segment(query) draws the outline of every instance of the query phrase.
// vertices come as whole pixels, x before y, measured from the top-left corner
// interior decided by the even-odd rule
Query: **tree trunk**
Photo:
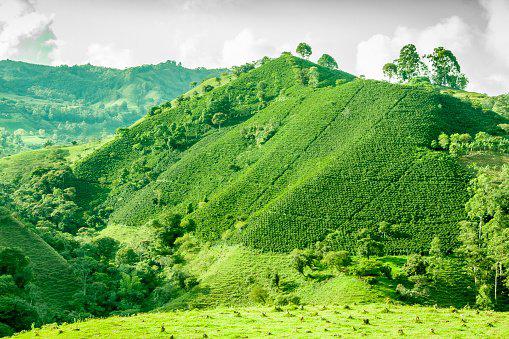
[[[498,261],[495,265],[495,276],[494,293],[494,299],[496,302],[497,298],[497,288],[498,272],[498,266],[499,264]]]
[[[483,222],[483,218],[484,217],[480,216],[479,227],[478,234],[479,232],[478,237],[480,241],[482,238],[482,234]]]

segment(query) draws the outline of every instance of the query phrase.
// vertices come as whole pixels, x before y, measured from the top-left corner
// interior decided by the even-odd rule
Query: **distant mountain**
[[[120,70],[89,65],[52,67],[7,60],[2,60],[0,64],[0,156],[16,153],[25,149],[40,147],[46,143],[67,143],[101,137],[112,133],[116,128],[130,125],[145,114],[149,107],[175,98],[190,88],[190,82],[200,82],[204,79],[216,76],[225,71],[220,69],[187,69],[173,61],[169,61],[155,65],[147,65]]]

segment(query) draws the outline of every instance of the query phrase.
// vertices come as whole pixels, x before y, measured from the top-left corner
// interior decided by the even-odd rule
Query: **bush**
[[[275,303],[279,306],[285,306],[291,304],[296,305],[300,305],[300,298],[297,296],[291,294],[287,294],[285,295],[281,295],[277,297]]]
[[[352,263],[352,260],[350,256],[348,251],[332,251],[334,252],[330,252],[326,253],[322,260],[323,264],[328,267],[339,271],[339,270],[343,269],[348,266]]]
[[[352,268],[352,273],[360,277],[365,276],[381,276],[390,277],[391,273],[391,267],[380,262],[380,261],[373,259],[361,258]]]
[[[250,300],[255,301],[253,302],[265,304],[266,303],[269,296],[267,291],[262,287],[258,285],[255,285],[250,292],[249,295]]]
[[[426,274],[427,270],[428,264],[423,256],[417,254],[413,254],[411,255],[410,255],[405,264],[402,268],[402,271],[409,277],[411,276],[422,275]]]

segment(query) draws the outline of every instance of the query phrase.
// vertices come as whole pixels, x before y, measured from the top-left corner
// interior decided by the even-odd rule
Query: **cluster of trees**
[[[2,157],[20,152],[29,149],[28,145],[24,144],[22,137],[22,133],[18,131],[11,132],[6,129],[2,127],[0,130],[0,157]]]
[[[438,47],[434,49],[433,53],[420,57],[414,44],[407,44],[401,49],[399,57],[392,62],[386,63],[383,67],[383,74],[390,79],[396,79],[402,82],[408,82],[417,79],[424,79],[434,84],[442,86],[446,86],[457,89],[464,89],[468,83],[467,77],[461,72],[461,68],[453,52],[442,47]]]
[[[149,223],[149,227],[153,233],[153,239],[134,249],[111,238],[99,236],[98,232],[104,225],[110,211],[105,208],[96,208],[88,212],[84,211],[76,199],[76,187],[79,183],[70,169],[63,163],[55,162],[50,165],[35,168],[27,178],[21,178],[15,187],[0,186],[0,204],[15,212],[16,216],[31,228],[68,261],[79,284],[78,291],[70,301],[69,306],[65,313],[60,314],[58,320],[63,321],[116,314],[129,314],[141,311],[146,311],[163,305],[173,298],[197,285],[196,279],[182,269],[183,259],[177,252],[181,246],[189,246],[185,239],[178,239],[193,231],[195,226],[193,220],[183,220],[182,216],[164,213],[158,218]],[[28,301],[35,286],[27,284],[31,276],[27,259],[23,257],[17,258],[15,270],[3,264],[3,249],[0,253],[0,274],[10,274],[9,278],[0,275],[0,334],[4,329],[2,323],[16,331],[29,328],[31,324],[39,321],[39,313],[43,314],[45,310],[32,307]],[[11,280],[17,284],[17,290],[11,285]],[[12,333],[6,326],[4,333]]]
[[[0,337],[9,336],[16,332],[29,328],[32,324],[36,322],[38,317],[36,308],[31,304],[34,297],[34,286],[31,282],[32,276],[32,272],[29,259],[19,250],[12,248],[0,248]]]
[[[324,67],[326,67],[332,69],[338,69],[338,64],[336,60],[331,56],[328,54],[324,54],[318,59],[317,64],[318,64]],[[302,58],[307,59],[312,55],[312,49],[310,45],[304,42],[300,42],[302,43],[299,43],[296,49],[296,53],[300,55]]]
[[[473,139],[469,133],[460,134],[456,133],[449,135],[442,133],[440,134],[437,140],[432,140],[431,147],[435,149],[447,150],[453,155],[459,156],[464,155],[470,152],[484,152],[509,153],[509,139],[501,136],[493,136],[485,132],[478,132]]]
[[[292,265],[300,274],[305,274],[309,277],[313,277],[313,272],[329,269],[338,272],[364,277],[367,282],[371,284],[376,284],[379,277],[384,277],[392,280],[392,270],[390,266],[381,262],[376,258],[384,255],[382,239],[383,235],[379,230],[372,230],[367,228],[363,228],[358,231],[356,236],[357,240],[356,259],[353,260],[351,253],[345,250],[337,250],[333,238],[340,235],[335,232],[330,233],[324,240],[316,243],[312,247],[302,250],[296,250],[292,251]],[[383,222],[379,226],[384,231],[387,223]]]
[[[498,170],[487,168],[480,168],[476,177],[471,181],[471,190],[472,196],[465,206],[469,219],[460,223],[461,228],[460,239],[462,244],[458,251],[463,256],[470,273],[474,280],[477,296],[477,305],[482,308],[495,308],[504,306],[507,301],[509,285],[509,276],[508,272],[509,264],[509,166],[505,165]],[[505,299],[500,297],[505,295]]]
[[[263,125],[257,125],[243,128],[241,131],[241,134],[244,140],[249,144],[260,146],[269,140],[276,132],[279,126],[279,123],[271,123],[273,122]]]

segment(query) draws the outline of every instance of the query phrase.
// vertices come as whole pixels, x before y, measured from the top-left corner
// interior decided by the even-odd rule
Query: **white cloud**
[[[371,78],[379,79],[383,78],[382,68],[385,63],[391,61],[397,57],[401,48],[406,44],[411,43],[415,44],[420,53],[431,53],[434,47],[443,46],[452,50],[461,60],[461,56],[471,45],[472,33],[468,25],[460,18],[456,16],[452,16],[443,20],[436,24],[421,30],[416,30],[401,26],[397,27],[392,36],[377,34],[365,41],[360,42],[357,47],[356,68],[357,72]]]
[[[264,38],[255,37],[253,33],[250,29],[243,29],[240,33],[232,39],[224,42],[222,52],[222,60],[221,64],[229,67],[230,66],[242,64],[248,61],[258,60],[264,56],[274,56],[283,51],[279,48],[277,48]]]
[[[52,56],[55,52],[57,45],[49,42],[57,40],[51,26],[52,26],[53,17],[37,12],[32,2],[28,0],[2,0],[0,3],[0,59],[13,58],[25,61],[41,63],[52,63]]]
[[[104,44],[95,43],[88,46],[87,51],[87,57],[85,61],[93,65],[106,67],[121,68],[121,69],[135,65],[134,64],[131,49],[118,49],[112,44],[102,45]]]
[[[486,11],[488,22],[487,29],[485,35],[485,39],[489,52],[493,54],[499,61],[503,62],[505,66],[509,67],[509,2],[502,0],[483,0],[481,3]]]

